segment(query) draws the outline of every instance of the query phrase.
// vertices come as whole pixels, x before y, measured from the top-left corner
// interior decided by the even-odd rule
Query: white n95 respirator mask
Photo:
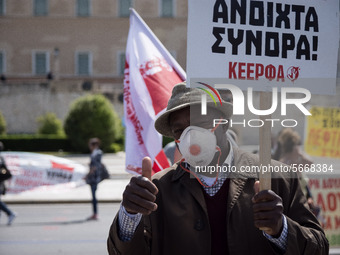
[[[216,152],[217,148],[216,136],[214,135],[213,130],[210,130],[195,126],[188,126],[182,133],[179,139],[180,140],[176,140],[180,151],[185,160],[193,167],[200,166],[206,166],[210,164],[213,159]]]

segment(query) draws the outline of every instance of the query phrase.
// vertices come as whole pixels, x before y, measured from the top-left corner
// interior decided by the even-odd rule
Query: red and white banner
[[[39,188],[44,191],[49,190],[56,190],[60,189],[73,188],[84,183],[83,179],[88,171],[83,165],[70,160],[50,155],[24,152],[2,152],[1,155],[4,159],[7,167],[10,171],[12,175],[12,178],[8,180],[7,191],[9,193],[19,193]]]
[[[141,165],[143,157],[148,156],[153,160],[153,171],[157,172],[169,166],[169,164],[162,148],[162,136],[155,130],[154,125],[156,115],[161,113],[166,107],[174,85],[185,80],[186,76],[185,72],[157,38],[135,10],[131,9],[130,20],[130,28],[127,42],[126,55],[126,63],[124,83],[124,105],[126,132],[126,170],[131,173],[136,173],[141,174]]]

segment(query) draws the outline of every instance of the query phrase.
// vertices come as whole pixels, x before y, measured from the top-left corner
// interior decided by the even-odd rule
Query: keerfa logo
[[[298,79],[299,75],[300,68],[298,67],[291,66],[288,70],[287,73],[287,78],[291,80],[293,82]]]

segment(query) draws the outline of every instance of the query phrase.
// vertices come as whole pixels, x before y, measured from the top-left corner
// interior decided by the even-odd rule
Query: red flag
[[[130,27],[127,44],[126,53],[126,64],[124,84],[124,102],[126,133],[126,169],[128,172],[141,174],[141,165],[143,157],[148,156],[153,160],[153,171],[157,172],[169,166],[168,161],[162,147],[162,136],[155,130],[154,125],[156,115],[162,112],[166,107],[171,94],[172,88],[178,83],[182,82],[186,77],[185,72],[148,27],[135,10],[131,9],[130,20]]]

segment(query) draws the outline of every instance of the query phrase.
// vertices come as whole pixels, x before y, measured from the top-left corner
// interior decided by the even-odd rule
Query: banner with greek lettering
[[[336,107],[320,107],[314,106],[310,108],[311,116],[306,117],[305,145],[305,150],[309,155],[316,156],[325,157],[336,158],[340,159],[340,108]]]
[[[323,178],[319,178],[315,175],[310,177],[308,184],[312,192],[314,203],[320,207],[321,211],[318,218],[323,227],[331,247],[340,247],[340,176],[331,176]]]
[[[189,0],[187,74],[191,84],[197,80],[208,83],[233,84],[244,90],[251,86],[255,91],[271,91],[271,87],[295,87],[304,88],[315,94],[331,94],[335,92],[339,39],[339,1],[331,0],[283,0],[261,1],[237,0]]]
[[[83,179],[88,171],[83,165],[70,160],[54,156],[35,153],[21,152],[2,152],[1,155],[4,159],[6,164],[12,175],[12,178],[8,180],[7,191],[9,193],[18,193],[38,188],[39,187],[45,187],[44,190],[51,190],[55,187],[58,189],[63,189],[77,186],[78,184],[84,184]]]

